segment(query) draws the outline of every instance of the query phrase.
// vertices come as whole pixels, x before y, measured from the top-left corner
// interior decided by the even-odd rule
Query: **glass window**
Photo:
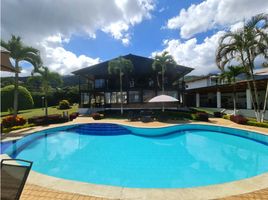
[[[178,92],[176,91],[167,91],[166,94],[175,98],[178,99]]]
[[[140,95],[139,91],[129,91],[129,102],[131,103],[140,102]]]
[[[82,105],[89,104],[89,98],[90,100],[89,95],[88,93],[87,93],[81,93],[81,103]]]
[[[154,81],[151,79],[149,79],[149,83],[148,81],[149,87],[153,87],[154,85]]]
[[[105,102],[106,104],[110,104],[111,102],[111,93],[105,93]]]
[[[135,83],[133,79],[131,81],[130,79],[129,86],[131,88],[133,88],[135,85]]]
[[[105,80],[103,79],[96,79],[95,82],[95,88],[104,88],[105,86]]]
[[[122,92],[123,103],[127,103],[127,93],[126,92]],[[118,92],[117,93],[117,103],[121,103],[121,95],[120,94],[122,93]]]
[[[117,103],[117,101],[116,92],[112,92],[111,99],[111,103]]]
[[[155,96],[155,92],[151,90],[144,90],[143,93],[143,102],[147,102],[152,98]]]

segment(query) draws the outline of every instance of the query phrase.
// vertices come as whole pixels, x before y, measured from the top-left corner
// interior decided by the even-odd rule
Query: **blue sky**
[[[152,13],[151,19],[147,19],[136,25],[130,29],[131,41],[129,45],[123,45],[121,41],[115,40],[109,35],[101,31],[98,31],[95,39],[89,38],[86,36],[72,36],[69,43],[64,44],[64,48],[78,54],[83,54],[87,55],[91,57],[100,57],[101,60],[106,60],[122,55],[128,54],[130,53],[150,57],[152,52],[158,50],[160,51],[163,47],[163,40],[166,39],[176,38],[180,38],[179,31],[163,28],[166,24],[169,19],[177,15],[182,8],[187,8],[192,4],[201,2],[201,0],[197,1],[192,0],[163,0],[156,3],[156,9]],[[200,37],[200,41],[211,33],[206,33],[198,34],[198,40]]]
[[[218,71],[215,62],[215,53],[219,39],[227,30],[235,31],[243,25],[243,20],[246,20],[259,13],[268,13],[268,0],[262,0],[180,0],[75,0],[56,0],[37,1],[31,0],[1,0],[1,39],[8,40],[12,34],[21,36],[25,44],[39,49],[43,62],[51,71],[55,71],[63,75],[69,75],[73,71],[122,55],[130,53],[148,57],[152,57],[164,51],[168,51],[174,58],[177,63],[183,65],[194,68],[191,75],[204,75]],[[30,75],[32,67],[24,63],[20,63],[23,68],[21,76]]]

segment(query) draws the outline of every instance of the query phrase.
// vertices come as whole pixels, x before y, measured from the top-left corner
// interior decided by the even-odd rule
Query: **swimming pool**
[[[184,188],[223,183],[247,178],[268,172],[268,136],[248,131],[216,126],[190,124],[173,126],[162,128],[140,128],[122,125],[100,123],[102,124],[89,124],[68,126],[46,130],[27,136],[22,139],[5,146],[4,153],[14,158],[19,158],[34,161],[33,170],[48,175],[66,179],[98,184],[128,187],[133,188]]]

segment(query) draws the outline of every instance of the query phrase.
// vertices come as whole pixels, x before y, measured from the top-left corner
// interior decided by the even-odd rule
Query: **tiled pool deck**
[[[133,189],[114,187],[101,186],[90,184],[76,183],[72,181],[61,180],[34,172],[31,172],[21,198],[27,200],[39,199],[43,200],[48,199],[76,199],[81,200],[86,199],[90,200],[109,199],[213,199],[236,200],[240,199],[247,200],[268,199],[268,173],[245,180],[212,186],[187,189],[168,189],[164,190],[158,189]],[[33,132],[59,126],[71,124],[97,122],[87,117],[78,117],[75,121],[57,125],[52,125],[44,127],[36,127],[21,131],[17,131],[8,135],[6,138],[1,138],[4,140],[11,140]],[[203,124],[218,125],[249,130],[268,135],[268,129],[264,128],[254,127],[239,125],[227,120],[216,118],[211,118],[209,123],[201,123]],[[99,120],[100,123],[105,122],[125,124],[134,126],[159,127],[172,125],[180,123],[175,121],[166,123],[156,122],[145,123],[139,122],[129,122],[126,120]],[[196,122],[188,122],[192,124]]]

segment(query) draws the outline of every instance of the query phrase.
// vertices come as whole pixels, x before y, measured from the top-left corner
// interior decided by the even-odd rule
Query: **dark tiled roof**
[[[121,56],[132,61],[133,65],[133,70],[132,74],[136,76],[141,76],[154,73],[152,68],[152,64],[154,60],[150,58],[139,56],[131,54],[127,54],[129,55]],[[109,76],[108,71],[108,64],[110,60],[91,66],[72,72],[73,74],[78,75],[92,77],[105,77]],[[185,75],[191,72],[194,69],[180,65],[176,65],[174,68],[168,67],[166,74],[172,78],[177,78]]]

